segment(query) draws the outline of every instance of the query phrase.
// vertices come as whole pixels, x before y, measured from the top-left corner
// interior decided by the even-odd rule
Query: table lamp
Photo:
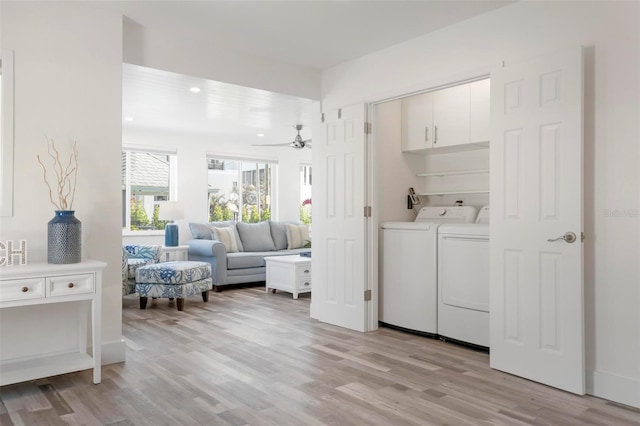
[[[158,202],[159,208],[159,220],[167,220],[170,222],[165,225],[165,246],[170,247],[174,247],[179,245],[178,225],[173,221],[184,218],[184,210],[182,202],[172,201],[162,201]]]

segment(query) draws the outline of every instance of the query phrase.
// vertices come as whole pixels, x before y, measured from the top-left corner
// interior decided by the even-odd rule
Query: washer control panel
[[[472,206],[449,206],[445,207],[439,206],[441,207],[424,207],[419,211],[415,221],[420,222],[425,221],[423,222],[454,223],[474,223],[478,212],[476,208]]]

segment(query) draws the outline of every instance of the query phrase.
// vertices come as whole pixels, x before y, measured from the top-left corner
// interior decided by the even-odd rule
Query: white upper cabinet
[[[490,109],[489,84],[489,78],[471,83],[408,97],[402,99],[402,150],[406,152],[416,152],[428,150],[435,148],[455,147],[463,150],[465,144],[484,142],[489,142],[489,113]]]
[[[469,84],[470,107],[469,108],[469,142],[473,143],[484,142],[488,142],[490,138],[490,79],[485,79]]]
[[[433,120],[434,128],[434,140],[433,147],[443,147],[464,144],[469,142],[469,85],[466,84],[437,91],[434,92]]]
[[[408,97],[401,99],[402,119],[402,151],[415,151],[433,147],[433,92],[429,92],[418,95]]]

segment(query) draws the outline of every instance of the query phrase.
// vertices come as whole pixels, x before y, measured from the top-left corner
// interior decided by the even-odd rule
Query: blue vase
[[[75,211],[71,210],[56,210],[54,218],[48,222],[48,263],[55,264],[68,264],[81,262],[81,235],[82,227],[81,223],[74,215]]]

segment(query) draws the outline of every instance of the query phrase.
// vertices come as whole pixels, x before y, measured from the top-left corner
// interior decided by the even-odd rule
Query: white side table
[[[188,245],[179,245],[177,246],[162,246],[162,257],[161,261],[165,262],[172,261],[188,261]]]
[[[106,266],[105,262],[86,260],[79,263],[62,265],[39,263],[0,269],[0,309],[22,309],[26,306],[33,306],[67,302],[89,304],[90,309],[79,310],[87,316],[88,320],[79,319],[78,350],[70,353],[51,354],[43,347],[41,354],[37,351],[22,358],[7,360],[0,360],[0,385],[4,385],[93,368],[93,383],[101,383],[101,341],[102,271]],[[91,339],[92,353],[88,351],[87,330],[86,323],[91,323]],[[12,336],[7,336],[4,332],[0,339],[2,345],[12,345]],[[27,337],[37,341],[37,335]]]
[[[266,291],[272,290],[275,294],[276,289],[289,292],[293,294],[293,299],[298,299],[298,294],[303,293],[311,292],[311,258],[298,255],[288,255],[284,256],[268,256],[264,258],[266,265]]]

